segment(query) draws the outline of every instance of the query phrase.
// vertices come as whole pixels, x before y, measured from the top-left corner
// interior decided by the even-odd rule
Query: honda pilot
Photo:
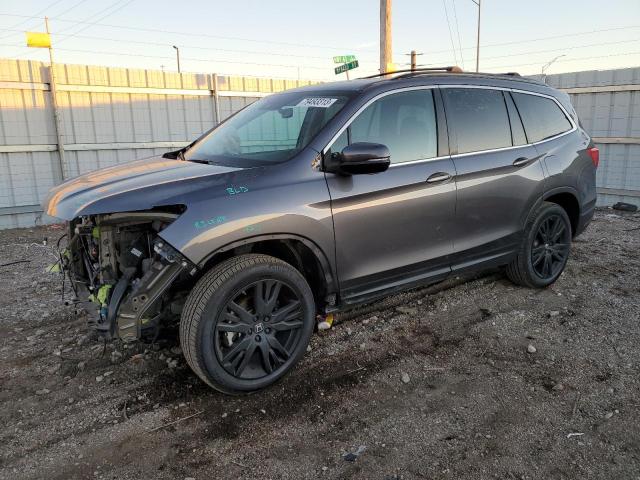
[[[45,203],[47,214],[68,220],[68,246],[61,258],[79,296],[89,296],[96,304],[92,328],[104,337],[129,341],[154,339],[162,328],[179,323],[180,341],[187,363],[205,383],[224,393],[245,393],[264,388],[284,376],[304,355],[318,318],[395,292],[441,281],[464,272],[501,267],[516,285],[541,289],[555,282],[567,264],[573,238],[586,228],[595,210],[598,150],[581,126],[567,94],[516,74],[469,74],[448,68],[378,75],[363,79],[310,86],[270,95],[249,105],[180,150],[86,174],[54,188]]]

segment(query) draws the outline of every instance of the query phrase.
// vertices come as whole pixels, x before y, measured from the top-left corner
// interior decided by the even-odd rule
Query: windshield
[[[255,102],[242,110],[215,129],[192,146],[184,155],[186,160],[201,161],[240,167],[249,167],[282,162],[290,159],[308,145],[315,136],[345,105],[352,93],[346,92],[312,92],[283,93],[269,96]]]

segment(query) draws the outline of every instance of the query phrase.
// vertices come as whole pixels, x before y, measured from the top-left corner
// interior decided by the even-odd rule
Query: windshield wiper
[[[198,159],[191,158],[185,161],[196,163],[198,163],[212,165],[218,165],[220,164],[212,160]]]
[[[193,142],[188,145],[177,151],[176,157],[180,160],[185,161],[186,161],[185,154],[194,144],[196,142]]]

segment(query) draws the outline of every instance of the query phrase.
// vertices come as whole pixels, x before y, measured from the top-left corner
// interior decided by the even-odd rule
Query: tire
[[[284,261],[263,254],[247,254],[228,259],[212,269],[199,280],[187,298],[180,323],[180,341],[187,363],[201,379],[216,390],[229,394],[247,393],[267,387],[282,378],[304,355],[314,328],[315,318],[315,304],[310,287],[299,271]]]
[[[525,229],[522,243],[515,258],[506,268],[506,275],[515,284],[532,288],[543,288],[555,282],[564,269],[570,253],[572,233],[570,220],[565,210],[557,204],[547,202],[543,202],[532,215]]]

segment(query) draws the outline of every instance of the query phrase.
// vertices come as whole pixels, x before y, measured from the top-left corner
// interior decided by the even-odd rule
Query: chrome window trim
[[[439,156],[435,157],[432,157],[424,159],[420,159],[403,162],[393,163],[390,164],[388,168],[392,168],[400,166],[408,165],[412,164],[425,163],[429,162],[434,161],[442,160],[452,158],[449,156]]]
[[[538,145],[546,142],[551,141],[572,133],[577,130],[577,125],[564,107],[556,98],[551,95],[514,88],[480,85],[471,85],[463,84],[459,85],[451,84],[446,84],[442,85],[429,85],[405,87],[384,92],[381,93],[372,98],[359,108],[347,121],[332,138],[322,152],[324,156],[338,138],[362,112],[367,107],[379,99],[392,94],[416,90],[428,90],[437,88],[446,89],[454,88],[483,89],[505,91],[543,97],[554,101],[561,110],[571,125],[571,129],[549,138],[535,142],[514,146],[503,147],[494,149],[481,150],[444,156],[440,156],[424,159],[419,159],[405,162],[391,163],[389,168],[402,165],[414,164],[451,158],[461,157],[478,154],[490,153],[509,150]]]
[[[490,149],[477,151],[467,152],[464,153],[451,155],[452,159],[469,156],[471,155],[486,154],[505,151],[509,150],[513,150],[531,146],[534,144],[524,144],[520,145]]]
[[[550,99],[556,103],[563,113],[573,128],[552,137],[528,144],[531,145],[536,145],[559,138],[565,135],[572,133],[578,129],[577,125],[573,118],[567,111],[563,105],[554,97],[550,95],[543,94],[536,92],[532,92],[513,88],[509,91],[516,93],[538,96]],[[526,134],[526,128],[525,131]]]

